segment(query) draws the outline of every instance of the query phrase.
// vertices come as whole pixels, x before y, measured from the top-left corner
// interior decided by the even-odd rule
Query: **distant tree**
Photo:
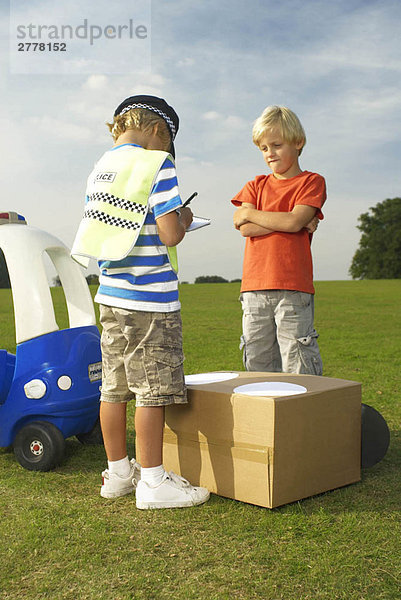
[[[228,280],[227,280],[220,276],[214,275],[212,276],[200,276],[195,279],[195,284],[200,283],[228,283]]]
[[[230,283],[237,283],[242,281],[241,278],[238,278],[231,280]]]
[[[53,283],[52,287],[61,287],[62,284],[61,283],[60,277],[57,274],[57,276],[53,278],[52,283]]]
[[[369,209],[371,211],[360,215],[358,228],[362,233],[358,249],[355,253],[349,271],[353,279],[394,279],[401,278],[401,198],[388,199]]]
[[[9,288],[11,287],[8,270],[3,252],[0,248],[0,288]]]
[[[99,283],[99,276],[96,274],[89,274],[86,278],[88,285],[98,285]]]

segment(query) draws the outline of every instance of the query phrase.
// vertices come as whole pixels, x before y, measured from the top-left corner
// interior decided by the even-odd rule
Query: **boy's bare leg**
[[[163,432],[165,415],[164,414],[164,406],[152,407],[136,407],[135,416],[136,445],[137,449],[137,459],[143,468],[150,468],[160,466],[163,461],[162,455],[163,447]]]
[[[100,404],[100,419],[105,449],[108,461],[116,461],[127,457],[126,438],[126,403],[112,403],[102,401]]]
[[[158,509],[194,506],[207,501],[209,497],[209,493],[207,489],[200,487],[194,487],[187,481],[171,472],[166,474],[162,462],[162,453],[164,418],[164,407],[137,407],[135,421],[140,464],[142,465],[141,478],[138,482],[136,490],[136,506],[140,509]]]

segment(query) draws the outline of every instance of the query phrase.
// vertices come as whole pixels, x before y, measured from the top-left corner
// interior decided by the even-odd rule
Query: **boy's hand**
[[[248,208],[246,207],[241,206],[234,212],[233,219],[234,225],[237,230],[240,229],[241,225],[245,224],[245,223],[249,222],[249,218],[248,220],[247,215]]]
[[[180,221],[184,226],[186,230],[192,222],[193,220],[193,214],[190,208],[188,207],[182,207],[180,210]]]
[[[318,226],[319,222],[319,220],[317,216],[315,216],[305,227],[309,233],[314,233],[316,230]]]
[[[174,246],[181,242],[185,235],[187,229],[192,222],[193,216],[191,209],[187,207],[182,207],[179,213],[175,210],[156,219],[158,234],[162,243],[168,247]]]

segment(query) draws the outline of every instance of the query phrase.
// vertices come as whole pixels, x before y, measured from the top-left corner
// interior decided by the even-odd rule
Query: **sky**
[[[189,233],[179,247],[180,280],[191,282],[200,275],[220,275],[229,280],[241,277],[244,240],[233,227],[231,198],[252,178],[269,171],[251,137],[252,124],[267,105],[288,105],[300,118],[308,140],[301,157],[301,169],[321,173],[326,179],[328,195],[323,220],[312,242],[315,280],[349,280],[349,267],[359,242],[358,217],[377,203],[400,195],[401,119],[401,40],[399,34],[401,7],[399,0],[283,0],[277,3],[270,0],[202,0],[157,0],[71,1],[67,4],[44,0],[3,0],[0,9],[0,95],[2,210],[12,210],[24,215],[30,225],[49,231],[71,247],[83,210],[86,180],[97,159],[113,144],[104,122],[111,120],[116,106],[129,95],[144,93],[164,97],[180,115],[180,129],[176,139],[176,166],[183,200],[195,191],[199,192],[191,207],[196,215],[211,218],[211,226]],[[66,51],[18,52],[18,43],[49,41],[38,37],[38,24],[46,34],[54,25],[52,43],[60,40],[61,24],[80,27],[81,39],[64,37]],[[143,27],[130,38],[128,28]],[[101,36],[90,41],[90,26],[95,34]],[[89,271],[97,272],[94,262]]]

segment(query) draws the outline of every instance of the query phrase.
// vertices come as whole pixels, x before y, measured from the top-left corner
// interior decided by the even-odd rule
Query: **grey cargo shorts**
[[[318,334],[314,328],[314,296],[308,293],[288,290],[261,290],[252,292],[243,292],[240,297],[243,311],[243,332],[240,347],[243,351],[243,360],[245,368],[249,371],[262,371],[322,375],[322,362],[317,341]]]
[[[166,313],[125,310],[100,304],[100,322],[103,328],[101,338],[102,362],[102,376],[101,401],[122,403],[135,398],[137,406],[159,406],[187,403],[183,366],[182,331],[180,311]]]

